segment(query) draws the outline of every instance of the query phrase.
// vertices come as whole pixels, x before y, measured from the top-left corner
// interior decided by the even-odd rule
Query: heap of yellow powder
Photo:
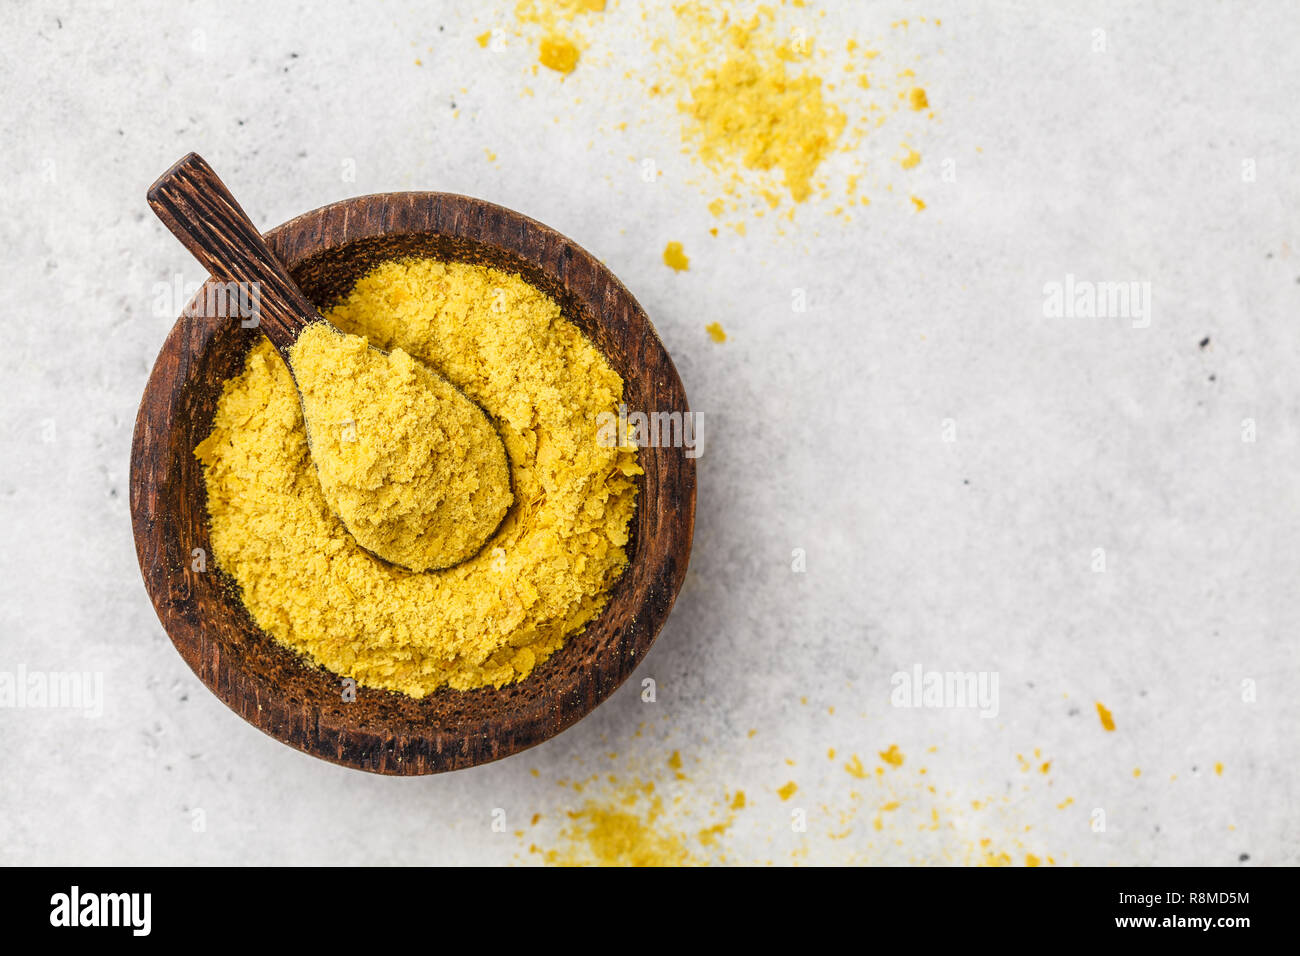
[[[508,465],[500,439],[482,410],[400,348],[388,355],[371,348],[361,336],[340,334],[325,323],[313,323],[303,331],[291,350],[291,362],[302,400],[312,456],[326,500],[359,544],[381,557],[414,571],[436,570],[457,564],[475,554],[498,526],[513,501]]]
[[[759,16],[726,28],[721,46],[721,62],[704,70],[690,87],[690,98],[679,105],[694,121],[689,133],[697,139],[699,155],[707,163],[715,166],[738,159],[749,169],[779,174],[793,201],[802,202],[811,195],[814,175],[821,162],[831,153],[847,122],[844,113],[825,96],[821,78],[813,74],[792,75],[787,65],[800,55],[788,45],[776,46],[761,41]]]
[[[210,436],[195,449],[205,471],[212,546],[217,563],[237,584],[255,622],[277,640],[338,674],[364,685],[421,697],[445,685],[460,689],[501,685],[523,678],[593,618],[607,602],[609,587],[626,567],[627,526],[635,508],[636,449],[604,446],[596,440],[596,415],[618,410],[624,382],[552,299],[516,275],[472,264],[413,260],[385,263],[368,275],[325,318],[385,351],[399,349],[437,370],[496,421],[509,461],[516,502],[480,553],[449,570],[414,574],[385,563],[359,547],[328,505],[311,459],[298,396],[288,369],[268,341],[251,350],[242,373],[225,385]]]

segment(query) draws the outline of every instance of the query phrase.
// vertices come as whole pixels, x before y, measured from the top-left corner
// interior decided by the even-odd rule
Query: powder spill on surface
[[[818,199],[829,203],[829,214],[849,219],[849,207],[867,207],[872,201],[860,188],[868,181],[886,196],[895,193],[881,160],[894,151],[899,139],[886,139],[882,127],[894,116],[903,138],[922,134],[921,124],[935,119],[930,92],[915,78],[926,44],[909,35],[902,22],[865,17],[874,36],[870,44],[850,35],[838,43],[820,42],[810,28],[826,13],[798,0],[759,4],[750,0],[720,0],[652,5],[585,3],[580,0],[521,0],[515,7],[514,34],[541,45],[540,64],[562,72],[598,70],[606,87],[637,99],[635,126],[651,125],[657,139],[676,112],[682,149],[707,172],[694,182],[712,194],[707,207],[737,234],[744,235],[746,220],[779,214],[782,221],[794,218],[796,209]],[[630,65],[613,55],[612,33],[635,37],[643,55]],[[576,28],[597,24],[610,30],[590,41]],[[920,151],[912,149],[901,168],[909,172],[921,165]],[[917,28],[938,29],[940,20],[916,19]],[[825,25],[828,37],[845,28]],[[627,130],[627,121],[608,131]],[[590,64],[586,53],[600,51]]]
[[[594,439],[592,423],[599,412],[617,410],[624,382],[552,300],[518,276],[477,265],[411,260],[385,263],[367,276],[325,316],[336,326],[388,352],[398,348],[437,370],[492,417],[506,447],[516,501],[501,526],[478,555],[448,570],[415,575],[386,564],[359,547],[326,504],[309,453],[297,392],[280,354],[265,340],[251,351],[241,374],[227,382],[216,411],[212,433],[194,450],[204,467],[214,554],[218,565],[239,587],[255,622],[277,640],[337,674],[355,678],[361,685],[423,696],[444,685],[459,689],[503,685],[525,677],[604,608],[610,586],[626,567],[627,526],[635,507],[636,448],[603,446]]]
[[[744,22],[727,24],[701,6],[688,11],[697,30],[708,32],[719,45],[712,59],[697,60],[681,72],[689,91],[677,106],[689,118],[687,134],[702,161],[719,171],[736,162],[744,169],[773,174],[795,202],[804,202],[812,193],[814,176],[820,164],[832,152],[847,123],[846,115],[827,98],[823,80],[813,73],[793,73],[789,65],[806,57],[807,43],[778,44],[769,39],[770,19],[757,15]]]
[[[720,344],[727,342],[727,335],[720,322],[715,321],[706,326],[706,331],[713,342]]]
[[[582,15],[604,12],[606,0],[519,0],[515,7],[515,16],[518,22],[539,27],[544,32],[538,43],[538,64],[561,74],[571,74],[579,63],[584,42],[581,33],[573,31],[573,22]]]
[[[1025,822],[1024,809],[1032,802],[1038,814],[1064,812],[1074,801],[1068,797],[1056,810],[1051,780],[1037,774],[1027,777],[1018,794],[997,785],[981,791],[943,771],[936,746],[926,751],[938,765],[912,766],[899,744],[872,751],[878,759],[869,765],[856,753],[841,769],[815,781],[788,780],[780,771],[792,762],[765,756],[768,768],[754,800],[745,796],[760,780],[748,779],[744,787],[735,786],[736,765],[714,759],[716,743],[688,746],[667,726],[629,754],[573,760],[586,769],[577,779],[557,779],[562,796],[558,803],[544,790],[542,817],[558,822],[529,834],[520,844],[518,861],[556,865],[676,865],[804,863],[1009,866],[1055,865],[1068,861],[1067,855],[1048,848]],[[766,837],[772,856],[736,855],[737,842],[753,847]],[[745,734],[731,743],[740,748],[753,737]]]

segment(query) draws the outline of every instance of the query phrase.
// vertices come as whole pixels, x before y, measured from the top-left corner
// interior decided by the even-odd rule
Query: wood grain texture
[[[192,151],[163,173],[147,190],[147,201],[154,212],[215,279],[257,290],[256,313],[261,331],[286,358],[302,327],[322,318],[278,261],[225,184],[198,154]]]
[[[695,465],[679,448],[642,448],[637,505],[628,546],[630,563],[601,615],[523,681],[497,690],[439,691],[421,700],[361,687],[355,702],[343,703],[339,676],[311,665],[254,626],[232,583],[212,566],[204,482],[192,449],[208,434],[224,380],[237,373],[260,332],[203,312],[201,291],[193,315],[181,315],[162,348],[141,402],[133,439],[130,484],[133,530],[144,582],[164,627],[187,664],[214,693],[253,725],[300,750],[343,765],[385,774],[422,774],[458,769],[507,756],[555,736],[592,710],[626,679],[648,650],[673,606],[689,561],[695,510]],[[650,321],[625,287],[590,254],[557,232],[515,212],[471,197],[428,192],[365,196],[329,205],[292,220],[265,235],[268,246],[317,309],[326,310],[377,264],[392,257],[425,256],[483,264],[518,273],[553,297],[624,378],[628,410],[688,412],[683,384]],[[208,555],[208,571],[192,571],[194,548]]]

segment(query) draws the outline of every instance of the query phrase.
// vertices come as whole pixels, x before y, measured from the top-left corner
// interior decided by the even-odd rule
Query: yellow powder
[[[895,768],[899,768],[903,765],[905,758],[904,754],[900,752],[896,744],[892,744],[887,751],[879,752],[879,757],[887,764]]]
[[[491,31],[486,31],[476,37],[478,45],[483,48],[487,48],[492,36]]]
[[[1115,731],[1115,726],[1111,712],[1100,702],[1096,702],[1096,707],[1102,726],[1106,731],[1111,732]]]
[[[684,248],[682,242],[672,241],[667,244],[663,254],[663,262],[676,271],[687,271],[689,267],[689,259],[684,253]]]
[[[712,340],[716,343],[725,343],[728,338],[721,324],[715,321],[706,326],[706,330]]]
[[[908,151],[906,155],[900,160],[900,165],[905,169],[912,169],[919,165],[921,161],[921,157],[919,153],[909,147],[905,147]]]
[[[912,195],[911,200],[917,212],[923,211],[926,207],[924,201],[917,197],[913,196]]]
[[[240,375],[226,383],[210,434],[195,451],[204,466],[213,550],[217,563],[237,583],[255,622],[277,640],[330,670],[369,686],[421,697],[445,685],[460,689],[507,684],[525,677],[604,608],[609,587],[626,567],[627,526],[635,507],[636,448],[602,446],[596,439],[595,415],[618,409],[624,382],[551,299],[518,276],[477,265],[414,260],[383,263],[325,316],[332,324],[388,352],[398,348],[438,371],[495,420],[508,456],[516,502],[486,546],[470,560],[443,571],[414,574],[384,563],[359,547],[328,506],[309,453],[299,400],[287,368],[268,341],[253,348]]]
[[[913,110],[918,111],[928,108],[928,99],[925,90],[921,88],[912,88],[907,95],[908,103]]]
[[[446,381],[399,349],[387,355],[371,348],[361,336],[340,334],[326,323],[314,323],[303,330],[291,351],[291,362],[302,399],[311,451],[325,498],[358,543],[379,556],[411,570],[424,571],[450,567],[474,555],[495,530],[513,502],[508,465],[500,439],[487,416]]]
[[[791,780],[777,790],[778,794],[783,801],[788,800],[792,797],[797,790],[797,784]]]
[[[748,22],[730,25],[719,44],[721,62],[704,70],[690,85],[690,99],[680,102],[680,109],[694,121],[689,133],[697,140],[700,158],[715,167],[738,159],[748,169],[779,174],[793,201],[801,202],[810,197],[817,167],[832,151],[847,122],[844,113],[826,98],[821,78],[812,74],[792,75],[787,64],[793,57],[788,47],[779,47],[763,40],[758,16]]]
[[[566,74],[570,73],[576,68],[579,58],[579,51],[575,44],[567,38],[556,33],[543,38],[540,43],[539,54],[539,63],[544,66],[556,71]]]
[[[553,851],[547,858],[547,862],[563,865],[593,863],[600,866],[631,866],[642,867],[690,865],[695,862],[682,834],[654,824],[662,811],[661,802],[656,797],[645,819],[628,809],[612,807],[592,801],[569,815],[573,822],[567,837],[587,851],[588,859],[580,858],[573,853],[566,859]]]

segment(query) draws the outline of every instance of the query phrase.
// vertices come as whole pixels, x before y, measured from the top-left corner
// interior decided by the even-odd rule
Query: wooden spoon
[[[148,202],[159,218],[217,280],[255,291],[256,323],[285,359],[298,390],[310,446],[326,500],[359,545],[384,560],[412,571],[439,570],[473,557],[499,527],[512,502],[507,454],[488,414],[437,373],[401,354],[364,349],[358,340],[331,327],[293,281],[224,184],[201,157],[192,152],[173,165],[147,191]],[[326,410],[349,406],[359,400],[348,388],[366,376],[386,387],[356,415],[368,422],[363,436],[350,421],[351,438],[335,434],[340,422],[326,417]],[[314,372],[322,355],[355,378]],[[400,381],[399,402],[386,390],[389,381]],[[338,339],[320,334],[322,328],[337,333]]]

